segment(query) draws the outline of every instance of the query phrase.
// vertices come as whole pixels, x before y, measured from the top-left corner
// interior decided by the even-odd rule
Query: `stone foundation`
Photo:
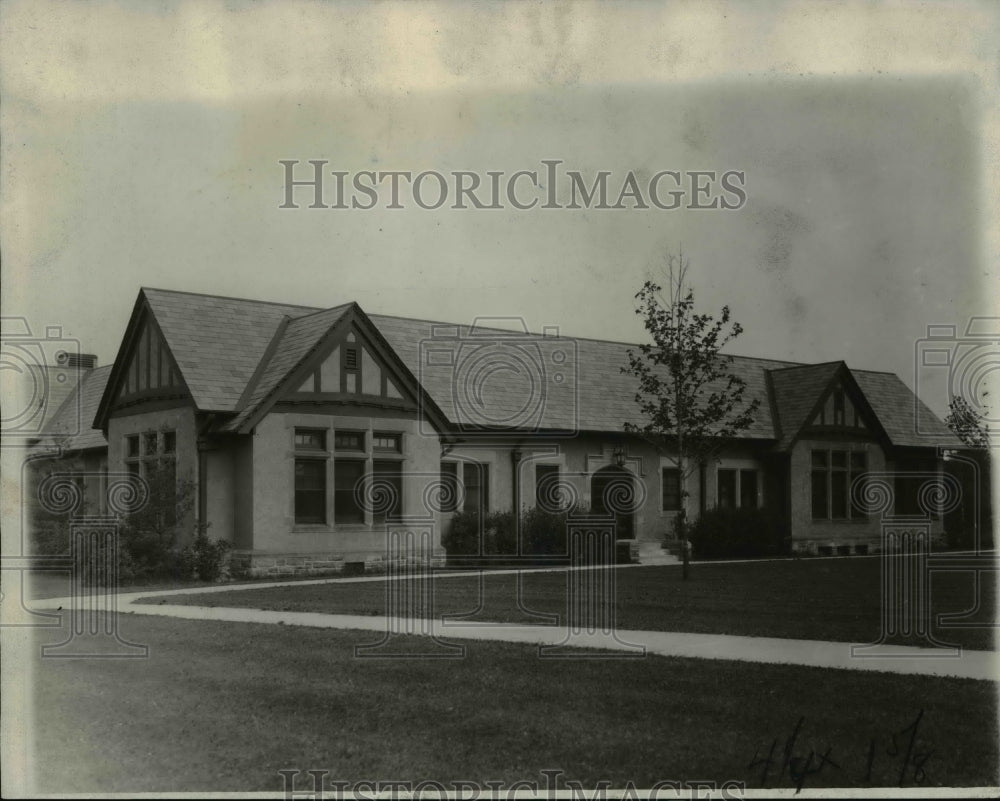
[[[229,571],[232,578],[248,578],[271,577],[281,578],[307,576],[378,574],[387,572],[390,566],[384,555],[327,553],[289,554],[256,553],[252,551],[235,551],[230,554]],[[429,559],[398,560],[395,567],[401,568],[408,562],[411,568],[428,564],[432,567],[442,567],[445,563],[445,555],[443,551],[430,555]]]

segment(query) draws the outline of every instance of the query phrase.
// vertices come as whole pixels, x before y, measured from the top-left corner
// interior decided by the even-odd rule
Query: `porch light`
[[[622,448],[618,448],[613,451],[613,458],[616,465],[620,468],[624,467],[626,459],[626,451]]]

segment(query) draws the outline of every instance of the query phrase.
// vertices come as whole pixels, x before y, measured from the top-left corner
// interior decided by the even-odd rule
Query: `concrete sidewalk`
[[[407,635],[435,637],[441,643],[471,640],[537,644],[548,657],[569,656],[568,649],[603,651],[602,658],[642,657],[646,653],[669,657],[717,659],[825,668],[1000,681],[1000,656],[996,652],[961,649],[927,649],[894,645],[858,646],[851,643],[662,631],[572,632],[568,627],[363,616],[218,607],[139,603],[141,597],[150,597],[149,591],[117,596],[118,612],[188,619],[370,631],[380,633],[383,639]],[[72,598],[38,600],[30,605],[39,611],[71,608]],[[188,592],[180,591],[155,594],[159,596]],[[460,649],[452,649],[452,655],[461,655]],[[443,656],[447,648],[438,649]]]

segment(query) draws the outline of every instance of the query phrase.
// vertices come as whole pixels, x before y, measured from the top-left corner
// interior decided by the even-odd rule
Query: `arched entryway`
[[[594,514],[614,516],[616,523],[616,539],[633,539],[635,535],[635,506],[638,495],[634,475],[625,468],[614,465],[610,465],[596,471],[591,478],[591,507]]]

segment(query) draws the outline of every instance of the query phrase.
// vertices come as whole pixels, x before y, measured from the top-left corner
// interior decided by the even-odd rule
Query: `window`
[[[361,524],[365,522],[363,508],[359,502],[360,498],[364,496],[363,489],[359,484],[363,479],[365,468],[365,462],[358,460],[336,459],[334,465],[334,522],[340,524]]]
[[[321,429],[296,428],[294,432],[295,459],[294,464],[294,519],[296,524],[323,524],[327,522],[327,466],[326,431]]]
[[[295,459],[295,522],[321,524],[326,522],[326,461],[314,459]]]
[[[348,431],[337,431],[334,436],[335,450],[365,451],[365,432],[361,431]]]
[[[176,499],[176,433],[172,431],[157,431],[153,430],[125,436],[125,468],[129,475],[144,478],[149,485],[150,493],[156,504],[162,507],[157,513],[161,518],[161,524],[171,526],[176,523],[176,503],[170,499]]]
[[[868,515],[866,508],[854,502],[855,497],[864,497],[864,486],[862,482],[864,481],[863,475],[867,470],[867,456],[866,452],[856,451],[850,453],[850,484],[853,488],[855,482],[859,482],[859,486],[855,493],[851,493],[851,502],[850,515],[852,519],[867,519]]]
[[[440,501],[441,511],[445,513],[449,513],[458,511],[457,501],[459,496],[458,479],[458,466],[456,462],[446,462],[442,461],[440,465],[441,480]]]
[[[372,493],[375,509],[372,521],[377,524],[382,523],[389,519],[398,519],[402,513],[403,484],[402,465],[400,461],[373,461],[373,480],[377,483]]]
[[[326,451],[326,430],[305,429],[297,428],[295,431],[295,438],[294,442],[296,450],[311,450]]]
[[[719,508],[728,509],[736,507],[736,481],[737,471],[732,469],[718,469],[718,475],[717,504]]]
[[[863,519],[867,516],[863,509],[853,503],[850,490],[853,481],[861,477],[867,468],[867,456],[865,452],[839,449],[812,450],[811,457],[812,471],[811,475],[812,515],[813,519],[829,519],[834,520]]]
[[[552,512],[559,511],[563,505],[559,490],[559,481],[560,469],[558,465],[536,464],[535,469],[535,504],[537,508]]]
[[[482,516],[489,511],[489,464],[463,463],[463,481],[465,494],[464,503],[464,511],[478,513]]]
[[[397,433],[384,433],[376,432],[373,436],[372,446],[374,451],[391,452],[399,453],[402,450],[401,445],[401,435]]]
[[[740,508],[755,509],[758,507],[758,471],[751,469],[744,469],[740,471],[739,481],[740,487],[739,493],[740,495]]]
[[[681,499],[680,472],[678,468],[663,467],[662,470],[662,511],[679,511],[681,508]]]

